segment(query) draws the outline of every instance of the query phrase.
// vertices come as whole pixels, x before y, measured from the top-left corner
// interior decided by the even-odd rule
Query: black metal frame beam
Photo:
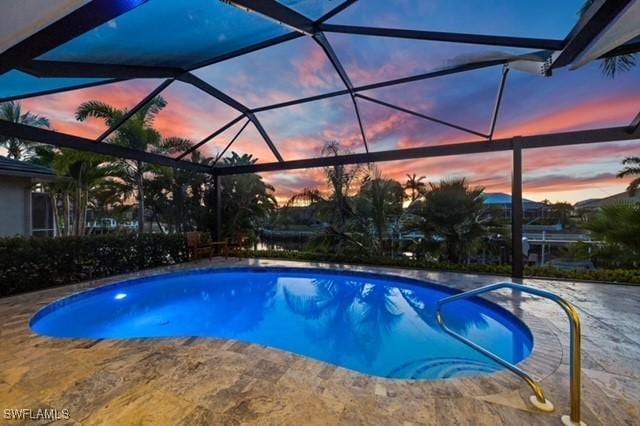
[[[222,127],[212,133],[196,144],[191,147],[179,156],[177,158],[179,161],[210,141],[211,140],[222,133],[245,117],[246,115],[242,114],[227,123]]]
[[[246,114],[249,119],[253,124],[256,129],[260,134],[272,152],[275,157],[279,162],[283,162],[284,160],[277,148],[268,134],[254,113],[250,112]]]
[[[461,65],[450,68],[382,82],[370,84],[358,87],[353,87],[349,78],[343,70],[344,81],[346,89],[309,97],[251,109],[238,102],[191,73],[182,74],[178,79],[186,83],[191,84],[219,99],[228,105],[241,112],[251,120],[279,162],[284,161],[272,140],[257,118],[255,113],[278,108],[282,108],[299,104],[348,94],[352,96],[356,115],[365,146],[366,152],[368,152],[368,146],[355,95],[374,102],[381,102],[359,94],[359,92],[442,76],[457,73],[494,66],[506,63],[506,60],[493,60]],[[430,117],[419,115],[427,119],[484,137],[487,135]],[[219,133],[214,132],[211,136],[195,145],[189,153],[201,146]],[[418,113],[388,104],[387,106],[415,115]],[[337,65],[342,68],[338,60]]]
[[[159,155],[105,143],[98,144],[89,139],[3,120],[0,120],[0,135],[19,138],[36,142],[139,161],[215,175],[227,175],[313,168],[340,165],[403,160],[444,156],[478,154],[514,150],[514,140],[518,140],[522,149],[532,149],[633,140],[640,139],[640,131],[629,132],[629,126],[616,127],[499,139],[491,141],[484,140],[461,143],[365,153],[334,156],[239,166],[212,167]]]
[[[505,65],[503,68],[499,84],[495,103],[490,124],[490,128],[488,137],[492,141],[494,133],[499,113],[504,90],[507,78],[509,72],[509,68]]]
[[[75,90],[93,87],[125,81],[125,79],[110,79],[101,81],[86,83],[60,88],[52,89],[30,93],[0,98],[0,102],[8,102],[27,98],[31,98]]]
[[[100,143],[119,128],[134,115],[154,98],[158,95],[171,84],[175,80],[172,78],[166,80],[144,98],[136,105],[132,108],[115,123],[109,128],[96,138],[95,142]]]
[[[210,95],[229,106],[244,114],[248,113],[249,109],[244,105],[195,75],[191,73],[186,73],[176,78],[178,80],[191,85]]]
[[[512,247],[512,277],[520,279],[523,278],[524,269],[523,248],[523,213],[522,182],[522,147],[520,138],[517,137],[512,140],[512,176],[511,205],[512,215],[511,219]]]
[[[552,65],[552,68],[557,68],[565,66],[574,61],[613,20],[632,0],[595,0],[569,34],[565,41],[565,47]]]
[[[277,160],[281,162],[284,161],[277,148],[260,122],[253,112],[247,107],[238,101],[224,93],[198,77],[190,73],[186,73],[177,78],[179,80],[185,82],[194,86],[207,93],[240,112],[248,118],[254,125]]]
[[[310,35],[317,32],[315,22],[305,16],[286,6],[274,0],[225,0],[225,2],[232,4],[244,9],[249,12],[255,12],[269,19],[291,28],[304,34]]]
[[[449,127],[453,128],[460,131],[489,139],[489,135],[488,135],[442,120],[411,110],[380,100],[367,96],[360,94],[356,94],[355,96],[362,99],[396,110],[430,121]]]
[[[189,71],[193,71],[202,68],[250,53],[269,47],[302,37],[305,35],[295,31],[260,42],[226,53],[214,57],[197,63],[193,65],[189,66]]]
[[[349,91],[353,91],[353,85],[349,77],[332,47],[330,43],[322,33],[318,33],[313,36],[314,41],[319,45],[325,54],[344,85]]]
[[[241,134],[247,126],[251,120],[247,119],[240,129],[238,131],[224,148],[216,157],[214,161],[213,166],[215,166],[218,162],[224,155],[227,151]]]
[[[353,104],[356,117],[365,149],[365,152],[369,152],[368,142],[366,136],[364,127],[359,108],[357,101],[357,100],[353,94],[352,92],[351,95],[351,99]]]
[[[627,128],[627,132],[629,133],[633,133],[637,132],[640,127],[640,111],[634,118]]]
[[[121,77],[108,80],[71,86],[4,98],[0,99],[0,102],[9,101],[46,95],[114,83],[134,78],[163,78],[181,75],[182,70],[172,68],[151,66],[147,67],[111,64],[94,64],[67,62],[34,60],[26,63],[18,69],[38,77],[48,77],[44,64],[49,63],[55,65],[51,77],[87,78],[96,76],[105,76],[116,75]],[[188,71],[192,71],[201,68],[255,51],[301,37],[300,33],[292,32],[218,56],[190,67]],[[95,71],[95,75],[88,75]]]
[[[323,23],[328,20],[340,13],[352,5],[356,3],[357,0],[345,0],[339,5],[322,16],[316,21],[316,25]]]
[[[387,37],[429,41],[433,41],[484,45],[523,48],[529,48],[543,50],[560,50],[564,48],[565,40],[499,36],[475,34],[444,32],[425,31],[393,28],[383,28],[363,26],[328,24],[319,24],[319,30],[329,32],[358,35]]]
[[[214,176],[214,220],[215,218],[214,227],[214,237],[215,241],[223,241],[222,230],[222,193],[221,180],[219,176]]]
[[[147,78],[170,78],[179,76],[185,71],[177,68],[154,66],[120,65],[73,62],[42,60],[32,60],[19,67],[19,70],[34,76],[39,77],[74,78],[111,78],[124,79]]]
[[[292,160],[281,163],[265,163],[243,166],[215,167],[213,174],[226,175],[268,172],[286,170],[303,169],[341,165],[414,159],[445,156],[478,154],[512,150],[514,138],[504,138],[491,141],[485,140],[461,143],[394,150],[326,157]],[[536,135],[518,137],[521,143],[522,149],[530,149],[632,140],[640,138],[639,132],[629,133],[627,126],[578,131]]]
[[[212,167],[186,161],[177,160],[166,156],[161,155],[128,148],[117,145],[105,143],[95,143],[94,140],[54,131],[2,120],[0,120],[0,134],[6,136],[52,145],[64,148],[68,148],[121,158],[136,161],[183,169],[201,173],[212,173]]]
[[[510,60],[500,59],[498,60],[493,60],[474,62],[428,72],[406,77],[375,83],[365,85],[354,88],[354,92],[359,92],[397,85],[412,82],[449,75],[469,71],[485,68],[498,65],[502,65],[509,62]]]
[[[316,33],[313,37],[316,42],[322,49],[346,88],[351,98],[361,134],[366,153],[369,152],[368,144],[356,98],[355,97],[354,87],[346,71],[342,65],[337,55],[323,33]]]
[[[256,113],[275,109],[284,108],[301,104],[339,96],[347,95],[351,92],[347,89],[342,89],[344,90],[340,90],[312,96],[276,103],[278,104],[273,104],[255,108],[251,110]]]
[[[148,0],[129,1],[93,0],[84,5],[13,46],[0,54],[0,75],[10,70],[18,67],[60,45],[147,2]]]
[[[354,87],[352,91],[356,94],[361,92],[413,82],[454,74],[493,66],[502,65],[508,62],[508,60],[497,60],[485,61],[466,64],[401,78]],[[323,94],[311,96],[304,98],[253,108],[252,112],[259,112],[292,106],[299,104],[350,94],[350,89],[344,89]]]

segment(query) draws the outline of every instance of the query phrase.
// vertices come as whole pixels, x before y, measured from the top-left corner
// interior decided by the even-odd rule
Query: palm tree
[[[69,227],[70,221],[70,209],[69,205],[70,199],[71,183],[67,178],[41,184],[48,195],[52,208],[54,228],[54,236],[66,235],[70,235]],[[53,147],[46,145],[42,145],[34,147],[34,155],[29,158],[30,163],[41,165],[53,169],[53,164],[58,153]],[[62,200],[63,206],[63,214],[60,215],[58,209],[59,200]]]
[[[634,196],[636,192],[640,186],[640,157],[629,157],[624,159],[622,163],[625,167],[617,175],[618,178],[624,178],[628,176],[638,176],[629,183],[627,190],[630,196]]]
[[[334,165],[336,166],[325,167],[324,170],[329,190],[329,194],[325,197],[316,189],[304,189],[302,192],[291,197],[287,204],[290,206],[300,202],[311,205],[332,224],[340,228],[344,227],[348,218],[352,217],[354,213],[349,198],[353,185],[361,175],[361,169],[360,165],[354,165],[350,166],[342,165]],[[323,156],[337,156],[343,154],[348,154],[348,152],[342,150],[338,142],[332,141],[324,145],[321,154]]]
[[[445,259],[455,263],[460,262],[469,245],[484,235],[490,220],[487,209],[484,204],[483,192],[485,188],[469,188],[465,179],[442,180],[439,184],[429,183],[429,191],[424,195],[423,200],[415,203],[415,213],[419,220],[413,224],[414,228],[421,231],[428,238],[435,241],[443,241],[443,251]]]
[[[108,171],[104,166],[108,159],[107,157],[94,154],[89,152],[66,149],[61,149],[59,153],[54,159],[54,168],[60,176],[68,176],[73,184],[74,194],[74,207],[73,235],[81,236],[85,234],[87,215],[87,209],[89,202],[90,193],[108,176]]]
[[[155,118],[160,111],[166,107],[167,103],[161,96],[157,96],[138,111],[123,124],[109,137],[108,142],[136,150],[164,154],[173,154],[186,150],[192,144],[188,140],[181,138],[163,138],[158,131],[152,127]],[[118,167],[115,169],[117,176],[127,184],[127,190],[122,196],[128,196],[128,192],[135,188],[138,202],[138,232],[144,232],[144,176],[146,169],[142,161],[117,160]],[[127,113],[127,109],[119,109],[100,101],[92,100],[81,104],[76,111],[76,120],[83,121],[90,117],[102,119],[109,128],[119,122]]]
[[[305,188],[302,192],[291,197],[285,207],[289,207],[302,203],[309,206],[313,213],[324,220],[326,229],[324,233],[318,236],[312,242],[316,249],[323,250],[329,248],[334,251],[341,253],[345,250],[355,248],[360,251],[367,248],[361,243],[348,234],[349,221],[356,217],[351,198],[354,184],[359,181],[362,174],[362,167],[358,165],[336,165],[324,168],[328,189],[328,194],[324,195],[317,189]],[[332,140],[324,146],[321,152],[322,156],[336,156],[349,153],[342,150],[338,142]]]
[[[410,200],[412,203],[423,194],[426,190],[426,184],[422,181],[426,179],[426,176],[422,176],[418,177],[414,172],[412,175],[407,174],[407,180],[404,186],[405,190],[411,191]]]
[[[237,175],[221,177],[221,187],[224,220],[223,225],[223,234],[228,237],[232,237],[240,232],[252,232],[258,228],[264,220],[274,213],[277,206],[277,202],[273,194],[275,190],[273,186],[263,181],[262,177],[256,174]],[[248,154],[240,155],[233,151],[230,156],[224,158],[222,163],[226,166],[233,166],[248,165],[256,163],[258,159]],[[207,198],[211,201],[214,187]]]
[[[109,174],[107,166],[108,161],[107,157],[87,152],[63,148],[59,149],[46,146],[36,146],[35,154],[28,160],[33,163],[47,166],[53,169],[62,179],[45,185],[50,198],[54,213],[54,220],[56,227],[64,235],[85,235],[87,208],[94,190],[105,184],[105,179]],[[63,210],[62,215],[58,214],[58,197],[62,197]],[[73,211],[73,221],[71,216]]]
[[[340,224],[344,224],[346,220],[353,212],[348,200],[353,183],[357,180],[360,175],[361,169],[359,165],[348,166],[344,165],[335,165],[324,169],[331,192],[329,199],[331,200],[337,209],[338,219]],[[324,156],[338,156],[342,154],[347,154],[347,152],[343,152],[338,142],[333,141],[326,144],[321,153]]]
[[[145,181],[145,206],[151,213],[151,222],[157,221],[159,227],[163,229],[162,222],[167,223],[169,232],[182,232],[197,229],[203,230],[209,227],[207,219],[215,216],[205,209],[207,188],[211,188],[213,182],[210,176],[176,168],[151,166],[152,178]],[[213,158],[206,158],[195,151],[191,156],[191,161],[202,164],[213,165]]]
[[[361,169],[360,165],[345,166],[346,165],[337,165],[324,168],[324,173],[326,177],[329,192],[326,197],[321,194],[319,190],[306,188],[302,192],[291,197],[287,204],[292,205],[301,202],[312,205],[317,209],[319,214],[327,219],[333,224],[340,226],[344,225],[348,218],[352,216],[354,212],[349,200],[353,185],[361,175]],[[332,141],[324,145],[321,154],[323,156],[336,156],[349,153],[342,150],[338,142]]]
[[[626,72],[636,66],[636,61],[635,54],[625,54],[621,55],[603,58],[600,66],[603,74],[610,78],[614,78],[617,72]],[[592,4],[594,0],[587,0],[579,11],[579,15],[583,16]]]
[[[404,189],[400,183],[394,180],[384,178],[378,170],[374,168],[371,176],[367,176],[364,180],[359,193],[355,200],[357,216],[362,220],[366,221],[366,225],[372,225],[373,233],[377,239],[377,252],[383,255],[384,247],[384,240],[389,236],[389,224],[391,223],[402,214],[403,203],[405,196]]]
[[[21,107],[21,103],[17,101],[11,101],[0,104],[0,119],[20,124],[36,127],[41,127],[50,128],[50,123],[48,118],[29,112],[22,113]],[[30,154],[35,146],[33,142],[18,138],[12,137],[8,137],[0,135],[0,145],[6,148],[8,152],[6,157],[18,160]]]

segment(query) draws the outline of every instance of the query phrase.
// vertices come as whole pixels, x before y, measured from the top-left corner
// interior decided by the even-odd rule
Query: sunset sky
[[[640,110],[640,66],[611,80],[603,76],[596,62],[574,71],[560,69],[548,78],[510,71],[495,135],[499,137],[627,125]],[[329,22],[334,23],[562,39],[576,22],[582,0],[516,2],[509,0],[469,1],[462,10],[450,1],[409,1],[387,2],[361,0]],[[304,37],[198,70],[195,74],[251,108],[345,88],[322,51],[310,37]],[[624,190],[627,182],[614,178],[623,157],[640,154],[640,141],[524,151],[524,193],[527,198],[570,202],[606,196]],[[523,53],[527,50],[349,35],[326,34],[355,86],[432,70],[497,53]],[[502,67],[496,67],[370,91],[363,94],[487,133]],[[335,140],[350,152],[365,152],[350,97],[344,96],[256,114],[286,160],[317,156],[325,142]],[[95,119],[80,124],[74,120],[74,111],[81,102],[95,98],[121,108],[130,108],[161,82],[156,80],[137,80],[22,100],[23,108],[49,117],[55,130],[95,139],[106,127]],[[475,141],[478,137],[359,99],[370,151]],[[174,83],[162,93],[169,105],[158,117],[154,125],[165,136],[187,137],[197,142],[239,114],[235,111],[190,85]],[[424,175],[432,181],[461,175],[491,191],[509,191],[511,161],[509,153],[379,163],[379,167],[385,176],[404,181],[409,173]],[[321,169],[263,174],[276,188],[278,198],[282,200],[306,187],[325,187]],[[251,153],[263,163],[275,159],[251,124],[231,148],[240,153]],[[243,120],[203,148],[204,155],[215,156],[243,124]]]

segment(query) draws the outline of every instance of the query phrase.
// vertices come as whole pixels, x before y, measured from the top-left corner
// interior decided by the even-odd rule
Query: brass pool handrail
[[[544,290],[510,282],[501,282],[470,290],[441,299],[436,304],[436,317],[439,324],[444,331],[479,352],[505,367],[523,379],[533,390],[535,396],[530,399],[540,409],[547,411],[546,407],[553,409],[553,405],[545,398],[542,388],[525,372],[521,369],[448,328],[444,322],[441,309],[444,304],[505,288],[531,294],[551,300],[560,305],[567,315],[571,326],[570,331],[570,389],[571,409],[570,416],[562,416],[562,423],[569,425],[584,425],[580,420],[580,398],[581,387],[580,383],[581,365],[581,354],[580,350],[581,328],[579,315],[577,310],[573,305],[554,293]]]

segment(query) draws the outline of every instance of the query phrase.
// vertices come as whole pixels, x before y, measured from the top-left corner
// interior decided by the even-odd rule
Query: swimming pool
[[[210,337],[234,339],[260,344],[294,353],[374,376],[403,379],[436,379],[476,375],[498,371],[501,367],[442,331],[436,322],[435,305],[438,300],[455,292],[445,287],[396,276],[327,270],[326,269],[279,268],[231,268],[188,271],[134,279],[94,289],[59,300],[41,309],[29,322],[33,331],[42,335],[60,338],[118,339],[148,337]],[[520,362],[530,354],[534,340],[527,326],[507,311],[492,303],[477,299],[456,302],[443,306],[443,315],[450,328],[513,363]]]

